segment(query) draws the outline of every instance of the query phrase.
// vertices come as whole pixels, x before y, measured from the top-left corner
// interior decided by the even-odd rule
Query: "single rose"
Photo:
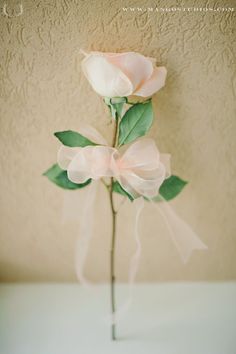
[[[113,53],[92,52],[88,53],[84,53],[85,57],[82,62],[82,70],[95,91],[102,96],[107,97],[127,97],[132,95],[146,97],[151,96],[165,85],[165,82],[167,71],[165,67],[155,67],[155,58],[150,58],[134,52],[120,53]]]

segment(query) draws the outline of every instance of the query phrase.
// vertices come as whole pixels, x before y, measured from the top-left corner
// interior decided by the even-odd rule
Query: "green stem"
[[[116,230],[116,212],[114,208],[114,203],[112,189],[111,187],[110,192],[110,201],[112,213],[112,238],[111,242],[110,259],[110,277],[111,297],[111,305],[112,319],[114,318],[115,310],[116,312],[115,301],[115,250]],[[115,323],[112,323],[111,328],[111,334],[112,340],[116,340],[116,327]],[[112,177],[112,181],[113,183],[113,179]]]
[[[114,318],[115,310],[116,312],[115,299],[115,252],[116,230],[116,217],[117,213],[114,206],[113,192],[112,190],[113,182],[113,178],[112,176],[111,181],[109,194],[110,198],[110,202],[112,215],[112,237],[111,241],[110,258],[110,279],[111,301],[111,305],[112,319]],[[118,116],[115,120],[115,129],[112,146],[116,147],[117,142],[118,130],[119,123]],[[111,328],[111,336],[112,340],[116,340],[116,327],[115,323],[112,323]]]

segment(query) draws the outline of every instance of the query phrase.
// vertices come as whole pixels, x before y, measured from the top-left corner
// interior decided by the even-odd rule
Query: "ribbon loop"
[[[82,183],[91,178],[95,180],[104,177],[114,177],[130,195],[136,198],[140,196],[144,196],[148,198],[151,198],[157,195],[159,189],[165,178],[169,177],[169,160],[166,154],[160,154],[153,139],[143,138],[131,144],[123,154],[115,148],[106,145],[79,147],[73,147],[61,146],[58,153],[58,163],[61,168],[67,171],[68,178],[75,183]],[[95,134],[93,129],[93,136],[100,136]]]
[[[88,127],[82,131],[89,139],[92,135],[97,142],[103,144],[99,146],[89,146],[82,148],[78,147],[74,148],[62,146],[58,153],[58,163],[62,169],[67,170],[68,178],[73,182],[78,183],[82,183],[91,178],[97,180],[102,177],[115,177],[126,191],[134,197],[145,196],[158,211],[165,222],[171,237],[184,263],[186,263],[194,249],[207,249],[207,247],[190,227],[177,215],[169,204],[163,197],[161,202],[155,203],[151,200],[157,193],[165,178],[169,177],[170,173],[170,155],[166,154],[160,154],[153,139],[141,139],[129,146],[127,150],[122,154],[116,149],[108,146],[104,138],[92,128]],[[80,203],[83,207],[80,222],[80,237],[77,245],[76,266],[77,276],[82,284],[89,284],[84,275],[84,267],[93,230],[93,217],[97,186],[97,182],[93,182],[84,189],[85,194]],[[138,198],[133,202],[136,210],[135,219],[135,227],[134,234],[136,245],[136,250],[130,262],[129,275],[129,297],[125,302],[109,320],[110,323],[116,323],[127,310],[132,301],[132,296],[133,286],[138,267],[141,250],[141,244],[139,236],[139,224],[140,216],[144,206],[144,198]],[[83,190],[79,192],[82,196]],[[70,214],[70,209],[67,215]]]

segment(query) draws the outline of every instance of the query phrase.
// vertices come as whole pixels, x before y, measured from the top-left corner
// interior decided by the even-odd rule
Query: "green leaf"
[[[113,181],[112,190],[115,192],[127,197],[132,201],[135,199],[130,195],[130,194],[125,191],[118,181]]]
[[[85,137],[79,133],[74,131],[68,130],[69,131],[55,132],[54,134],[62,143],[63,144],[70,147],[83,147],[91,145],[98,145],[96,144]]]
[[[159,195],[161,195],[154,198],[152,200],[157,202],[162,200],[163,197],[166,201],[168,201],[176,197],[182,190],[188,182],[183,180],[177,176],[173,175],[164,181],[159,190]],[[161,196],[162,198],[159,197]]]
[[[47,177],[52,182],[62,188],[71,190],[78,189],[82,188],[88,185],[91,181],[91,179],[87,180],[85,183],[79,184],[74,183],[69,180],[67,175],[67,171],[62,170],[58,165],[59,164],[54,164],[53,166],[46,171],[43,175]]]
[[[144,103],[139,103],[134,105],[127,111],[123,117],[119,126],[119,146],[129,143],[142,136],[146,134],[150,127],[152,123],[153,119],[153,112],[152,105],[151,101]]]

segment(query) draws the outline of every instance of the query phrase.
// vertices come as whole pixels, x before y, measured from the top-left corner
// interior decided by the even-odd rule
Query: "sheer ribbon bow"
[[[150,200],[158,194],[159,188],[163,182],[170,174],[170,155],[166,154],[160,154],[155,144],[154,140],[145,138],[139,140],[128,147],[126,151],[122,153],[117,149],[108,146],[106,140],[93,128],[89,126],[85,126],[80,129],[80,133],[99,145],[82,147],[84,148],[63,146],[59,149],[58,156],[58,163],[62,169],[67,170],[68,178],[75,183],[83,183],[89,179],[98,180],[103,177],[114,177],[128,193],[134,197],[143,196]],[[79,199],[73,200],[71,193],[66,194],[64,209],[67,219],[74,215],[80,215],[80,236],[77,247],[76,265],[77,275],[82,284],[88,284],[83,272],[90,240],[93,232],[93,218],[94,206],[96,199],[97,183],[93,182],[81,191],[78,191],[78,195],[73,193]],[[184,263],[186,263],[194,249],[207,249],[207,247],[200,239],[187,223],[178,216],[168,202],[163,199],[157,203],[152,202],[153,207],[160,213],[166,225],[170,235]],[[138,269],[138,265],[141,252],[141,246],[138,227],[140,215],[144,205],[144,198],[139,198],[134,201],[136,213],[134,234],[136,245],[136,250],[130,262],[129,275],[129,296],[127,300],[110,320],[112,323],[117,322],[121,314],[125,313],[132,299],[132,292],[134,280]]]

